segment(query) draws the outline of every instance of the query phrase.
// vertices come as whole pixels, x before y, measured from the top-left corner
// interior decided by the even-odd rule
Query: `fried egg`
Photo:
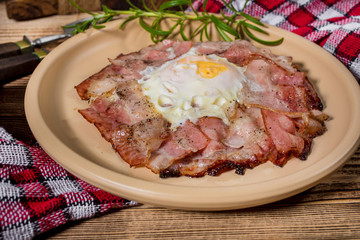
[[[239,96],[246,80],[244,73],[246,68],[240,67],[216,55],[197,55],[196,49],[192,49],[188,52],[180,57],[167,62],[158,68],[152,67],[147,67],[141,74],[144,76],[138,81],[142,88],[144,93],[155,106],[158,111],[170,122],[172,127],[176,127],[182,124],[187,120],[195,122],[202,117],[209,116],[221,118],[227,125],[229,121],[226,114],[226,109],[240,100]]]

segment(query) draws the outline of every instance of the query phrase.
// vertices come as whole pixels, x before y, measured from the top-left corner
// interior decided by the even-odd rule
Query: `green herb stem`
[[[205,35],[206,39],[211,40],[207,30],[209,23],[214,24],[215,28],[222,39],[226,41],[230,41],[241,38],[245,35],[255,41],[265,45],[276,45],[282,42],[283,38],[273,41],[267,41],[255,36],[248,30],[250,29],[263,34],[267,34],[266,30],[262,29],[266,26],[255,18],[243,12],[239,12],[231,5],[223,0],[224,4],[234,12],[234,16],[227,16],[221,12],[221,16],[208,13],[206,9],[207,0],[205,0],[203,5],[204,11],[200,14],[193,8],[191,0],[171,0],[163,3],[158,9],[152,10],[143,2],[143,9],[138,8],[128,0],[127,1],[131,7],[129,10],[113,10],[103,5],[103,11],[99,13],[93,13],[85,10],[80,7],[71,0],[68,0],[71,4],[81,11],[86,13],[92,16],[88,20],[69,27],[74,28],[73,35],[82,32],[91,27],[98,29],[106,27],[103,23],[110,21],[117,16],[124,16],[125,20],[120,26],[121,29],[129,22],[138,19],[140,26],[151,34],[151,38],[154,43],[161,41],[171,35],[179,25],[180,36],[185,40],[193,39],[196,35],[200,34],[200,40],[203,41],[203,35]],[[201,22],[200,26],[187,35],[185,32],[185,24],[194,21]],[[170,19],[174,21],[174,25],[166,29],[161,29],[161,22],[166,19]],[[178,7],[184,10],[183,6],[190,6],[193,12],[178,11],[168,10],[174,7]],[[146,19],[152,19],[152,23],[148,24],[143,20]],[[155,5],[152,0],[151,3],[154,8]]]

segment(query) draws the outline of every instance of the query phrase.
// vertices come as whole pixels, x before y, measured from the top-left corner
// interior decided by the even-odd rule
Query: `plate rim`
[[[38,99],[38,92],[42,77],[47,66],[56,60],[56,56],[69,46],[76,41],[86,40],[87,34],[83,35],[78,35],[66,41],[52,51],[40,64],[36,69],[30,79],[25,94],[25,99],[24,104],[26,117],[31,130],[39,143],[48,154],[59,164],[71,173],[89,183],[104,190],[119,196],[140,202],[171,208],[191,210],[219,210],[236,209],[255,206],[265,204],[285,198],[301,192],[315,185],[334,171],[343,165],[347,160],[356,150],[360,142],[360,133],[354,141],[352,145],[348,147],[341,158],[334,162],[321,172],[312,177],[309,175],[300,182],[290,191],[285,190],[283,186],[281,191],[277,191],[277,194],[270,194],[269,198],[265,199],[263,197],[255,198],[251,201],[232,201],[222,205],[213,199],[207,200],[197,196],[196,199],[190,197],[186,203],[182,198],[181,203],[174,198],[178,193],[173,189],[180,190],[184,190],[185,186],[177,186],[152,182],[151,185],[158,185],[165,189],[162,193],[168,202],[158,202],[157,192],[149,191],[149,189],[139,188],[139,185],[145,184],[147,186],[148,181],[120,174],[93,163],[71,149],[67,149],[51,130],[41,117],[40,105],[34,103],[34,99]],[[303,40],[312,47],[315,47],[322,50],[322,53],[339,63],[341,62],[328,52],[317,45],[293,33],[271,26],[267,26],[270,31],[284,32],[294,38]],[[79,162],[64,162],[59,159],[59,152],[64,150],[71,151],[77,158]],[[340,68],[347,73],[346,81],[353,85],[357,84],[356,80],[346,67],[341,63]],[[101,170],[106,172],[111,179],[105,179],[101,176],[93,175],[97,168],[101,168]],[[58,143],[61,149],[57,149],[46,144],[48,137]],[[107,24],[106,29],[117,27],[121,19]],[[125,178],[130,179],[135,182],[132,185],[116,182]],[[90,29],[87,33],[94,35],[101,34],[102,31]],[[229,186],[220,188],[234,188],[238,190],[247,186]],[[40,130],[33,122],[40,121],[43,126]],[[84,162],[90,162],[90,164],[85,167],[80,164]],[[353,89],[360,94],[359,85]],[[120,192],[114,192],[114,188],[120,188]],[[302,170],[295,175],[304,174],[303,168]],[[214,189],[220,189],[217,185]],[[92,175],[92,179],[88,174]],[[43,132],[47,137],[44,137]],[[93,177],[97,178],[94,181]],[[278,182],[278,179],[273,180]]]

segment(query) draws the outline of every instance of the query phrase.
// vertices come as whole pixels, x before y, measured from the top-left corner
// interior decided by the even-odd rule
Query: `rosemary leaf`
[[[179,7],[184,5],[188,5],[192,2],[189,0],[173,0],[171,1],[167,1],[162,4],[159,9],[159,11],[163,11],[169,8],[174,7],[178,7],[179,5]]]
[[[208,24],[207,22],[204,26],[204,32],[206,37],[209,42],[210,40],[210,36],[207,29],[208,28]]]
[[[137,19],[137,17],[135,16],[131,16],[129,17],[120,25],[119,29],[123,29],[126,24],[131,21]]]
[[[229,8],[229,9],[235,13],[234,15],[236,15],[240,14],[234,7],[231,2],[230,4],[225,1],[223,1],[224,5]]]
[[[151,12],[155,12],[149,8],[148,7],[145,2],[145,0],[142,0],[142,5],[146,11]]]
[[[231,16],[227,16],[221,10],[219,15],[210,14],[206,9],[208,0],[204,0],[203,5],[203,11],[201,14],[194,9],[191,0],[172,0],[165,2],[157,9],[153,1],[154,0],[150,0],[153,9],[150,9],[143,0],[143,10],[136,6],[130,0],[126,0],[130,6],[129,10],[113,10],[104,5],[102,7],[102,12],[98,13],[92,13],[83,9],[76,4],[73,0],[68,0],[71,4],[81,11],[87,13],[92,16],[88,20],[69,27],[74,29],[72,33],[75,34],[80,33],[91,27],[96,29],[100,29],[105,27],[104,23],[111,21],[116,16],[122,15],[126,17],[119,27],[121,30],[130,22],[136,19],[139,19],[139,25],[146,31],[150,33],[151,40],[156,43],[163,40],[168,37],[179,27],[179,32],[183,40],[192,40],[195,36],[200,35],[200,40],[204,40],[204,35],[210,42],[210,36],[208,32],[209,23],[213,25],[222,39],[226,41],[243,38],[246,34],[250,39],[265,45],[277,45],[282,43],[283,38],[273,41],[267,41],[260,38],[251,33],[249,29],[265,34],[267,34],[266,30],[264,29],[265,25],[257,19],[243,12],[249,0],[247,0],[241,11],[236,10],[234,6],[226,0],[221,0],[230,10],[235,13]],[[200,22],[199,26],[195,29],[186,34],[184,27],[191,22]],[[161,28],[161,22],[166,19],[176,22],[166,30]],[[182,6],[188,6],[194,13],[185,12]],[[178,7],[183,11],[174,11],[170,9],[173,7]],[[145,23],[144,18],[152,22]]]
[[[217,26],[216,27],[216,28],[219,34],[224,41],[232,41],[232,40],[222,29]]]
[[[140,17],[139,20],[139,24],[147,31],[152,34],[159,35],[157,36],[162,36],[170,34],[172,32],[166,31],[158,30],[149,26],[143,21],[143,17]]]
[[[158,9],[155,4],[153,0],[150,1],[152,6],[155,11],[158,11]]]
[[[246,22],[242,22],[242,25],[249,28],[261,33],[266,34],[268,34],[266,31],[256,26]]]
[[[211,15],[210,17],[212,21],[216,26],[216,27],[221,29],[236,37],[237,35],[238,37],[238,32],[236,32],[233,28],[222,21],[217,17],[215,15]]]
[[[127,3],[135,10],[136,9],[140,10],[138,7],[133,4],[130,0],[126,0]],[[69,0],[69,1],[70,1],[71,0]]]
[[[243,12],[241,12],[240,15],[252,22],[261,26],[265,26],[264,24],[257,19]]]
[[[278,45],[282,43],[284,39],[282,38],[278,40],[273,41],[269,41],[263,40],[257,37],[250,32],[246,26],[243,26],[243,29],[246,34],[253,40],[265,45],[272,46]]]
[[[184,30],[184,23],[180,23],[180,30],[179,30],[182,37],[184,41],[188,41],[190,39],[185,35]]]
[[[206,8],[208,0],[204,0],[203,5],[203,12],[206,14],[208,14]]]

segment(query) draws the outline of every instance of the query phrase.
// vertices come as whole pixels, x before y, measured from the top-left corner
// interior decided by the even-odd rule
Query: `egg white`
[[[142,72],[143,78],[138,81],[142,88],[145,95],[147,95],[158,111],[171,123],[174,129],[188,120],[195,122],[200,118],[206,116],[211,116],[221,118],[227,125],[229,121],[226,114],[226,109],[237,102],[241,101],[239,96],[246,80],[244,74],[246,67],[240,67],[216,55],[212,55],[202,56],[197,54],[196,48],[192,48],[189,52],[175,59],[169,61],[157,68],[149,66]]]

